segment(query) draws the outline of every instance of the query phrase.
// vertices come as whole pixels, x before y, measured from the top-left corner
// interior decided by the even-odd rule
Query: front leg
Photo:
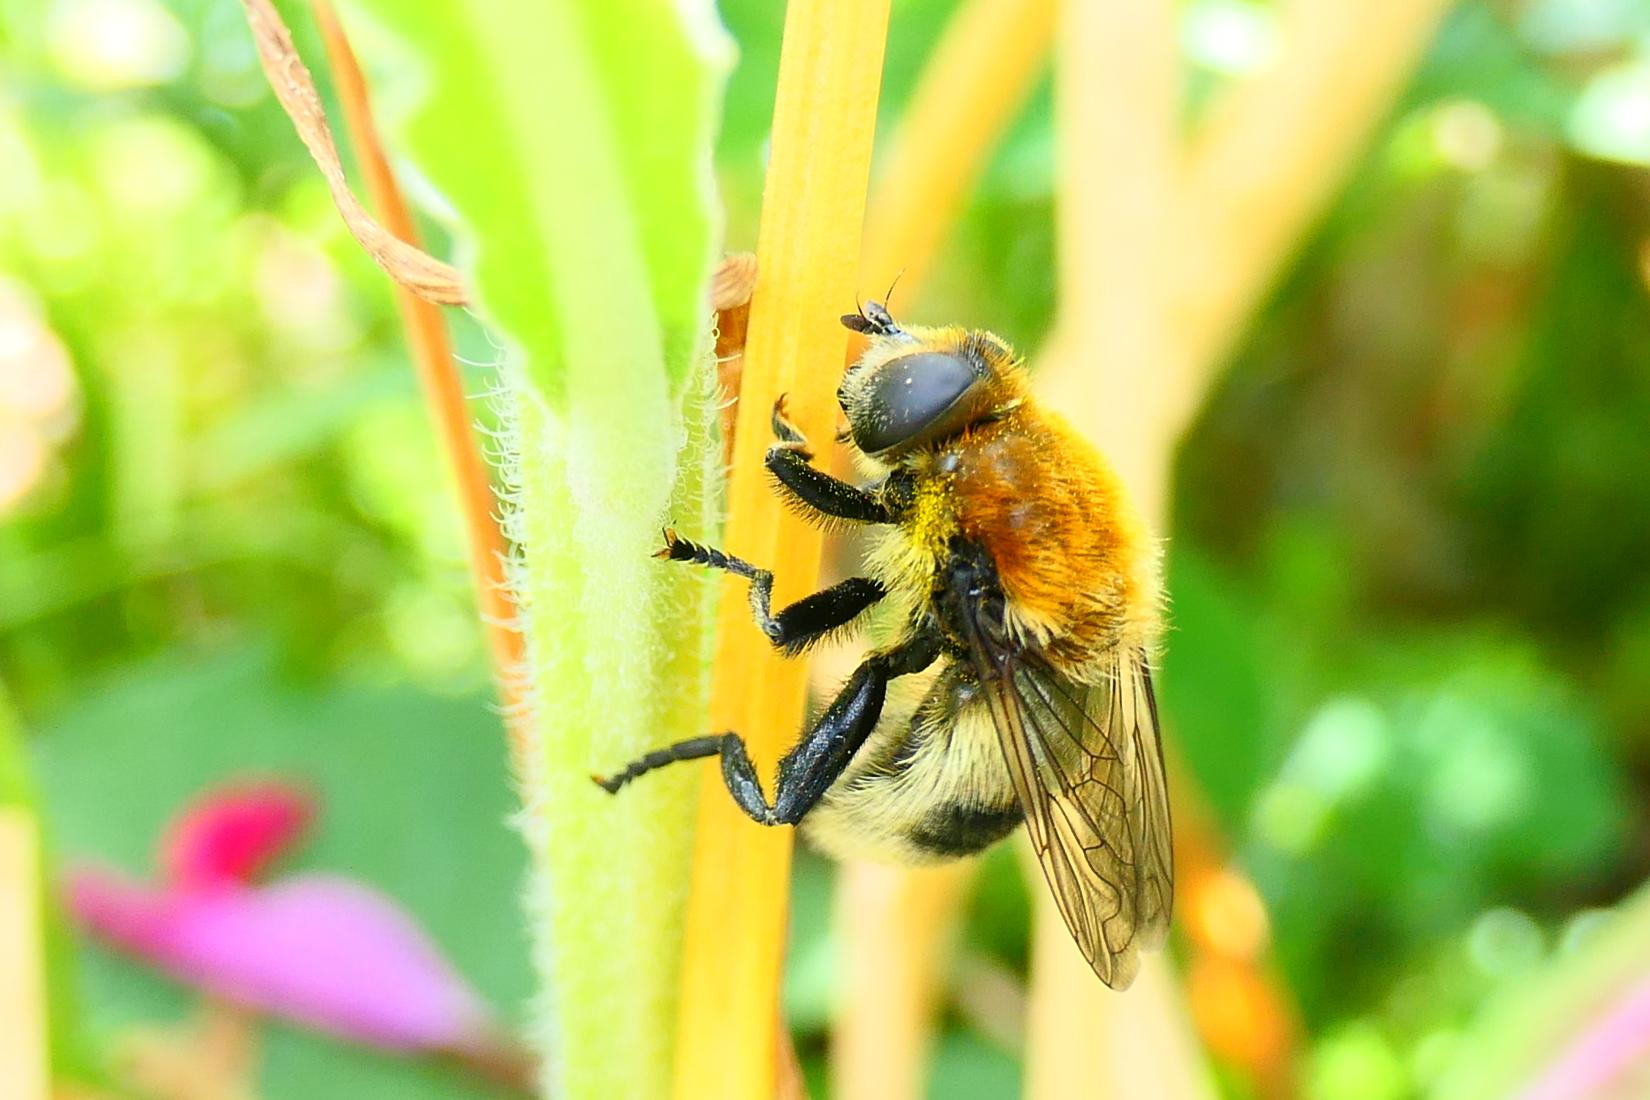
[[[857,523],[892,523],[896,516],[879,495],[835,478],[811,465],[812,453],[805,435],[785,416],[785,399],[782,395],[774,405],[771,424],[776,441],[766,453],[764,464],[776,481],[780,493],[792,507],[814,520],[844,520]]]
[[[648,771],[682,760],[719,755],[725,784],[741,809],[756,822],[768,825],[797,824],[840,776],[880,719],[890,679],[922,671],[938,657],[941,647],[939,633],[928,623],[893,649],[869,655],[813,726],[779,763],[775,798],[768,802],[743,740],[737,733],[691,739],[645,755],[611,777],[592,777],[611,794]]]
[[[847,625],[886,594],[884,586],[873,578],[853,577],[787,606],[774,615],[771,611],[773,573],[714,548],[682,539],[668,528],[665,532],[666,545],[655,556],[674,561],[688,562],[727,571],[749,579],[749,597],[753,618],[772,643],[790,656],[796,656],[830,633]]]

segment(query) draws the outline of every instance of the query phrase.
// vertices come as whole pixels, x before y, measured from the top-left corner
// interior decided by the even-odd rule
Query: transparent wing
[[[1058,906],[1079,947],[1100,978],[1113,989],[1127,988],[1139,970],[1139,951],[1160,946],[1167,934],[1172,902],[1171,826],[1154,693],[1144,653],[1119,650],[1097,684],[1076,684],[1032,654],[987,641],[983,632],[976,634],[975,665],[1026,820],[1030,838]]]

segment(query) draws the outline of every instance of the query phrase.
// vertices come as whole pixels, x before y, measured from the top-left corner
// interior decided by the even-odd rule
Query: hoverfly
[[[737,732],[694,738],[647,754],[599,783],[610,792],[667,763],[718,755],[727,787],[740,808],[759,823],[799,825],[805,837],[832,856],[929,863],[979,852],[1024,822],[1054,897],[1073,936],[1102,982],[1122,990],[1135,979],[1141,951],[1162,944],[1173,902],[1170,817],[1150,663],[1160,624],[1158,553],[1108,465],[1064,420],[1032,399],[1023,365],[1006,343],[985,330],[901,326],[874,301],[842,322],[870,339],[838,390],[851,444],[876,480],[862,489],[811,466],[809,443],[776,403],[766,464],[786,502],[816,522],[882,525],[866,572],[773,612],[771,572],[668,532],[660,557],[728,571],[748,579],[754,620],[775,646],[794,656],[883,600],[893,603],[904,629],[896,642],[871,652],[779,765],[771,802]],[[939,669],[915,707],[884,706],[891,679]]]

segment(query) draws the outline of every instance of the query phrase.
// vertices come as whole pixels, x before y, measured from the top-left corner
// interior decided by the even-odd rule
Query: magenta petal
[[[151,959],[162,951],[176,922],[173,899],[110,871],[90,867],[73,870],[68,877],[67,901],[70,911],[79,922],[102,938],[136,955]]]
[[[198,798],[173,820],[161,845],[161,860],[168,883],[193,887],[229,882],[249,883],[269,862],[289,848],[306,828],[313,815],[313,802],[303,790],[289,783],[271,780],[216,787]]]
[[[217,995],[346,1038],[390,1049],[462,1051],[486,1043],[493,1029],[483,1003],[406,914],[382,894],[339,876],[298,875],[271,887],[231,887],[155,892],[103,872],[82,872],[71,881],[70,903],[76,915],[94,932],[179,979]]]
[[[1543,1071],[1539,1077],[1518,1094],[1517,1100],[1577,1100],[1596,1095],[1627,1071],[1636,1059],[1643,1058],[1650,1043],[1650,979],[1642,979],[1588,1023]]]

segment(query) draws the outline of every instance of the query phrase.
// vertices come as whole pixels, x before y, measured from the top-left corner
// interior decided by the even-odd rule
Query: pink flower
[[[254,885],[251,878],[294,843],[313,815],[312,800],[288,784],[265,782],[218,789],[184,811],[168,831],[161,855],[169,880],[156,888],[104,868],[83,868],[69,877],[69,904],[77,919],[97,936],[179,980],[228,1000],[356,1041],[398,1051],[438,1051],[462,1055],[497,1051],[500,1034],[487,1007],[408,914],[381,892],[340,875],[313,873],[291,875],[271,885]]]
[[[292,847],[312,821],[315,811],[313,800],[297,787],[278,781],[263,781],[223,786],[213,790],[182,811],[171,823],[161,844],[161,863],[168,882],[174,886],[191,887],[227,883],[250,884],[274,859]]]

